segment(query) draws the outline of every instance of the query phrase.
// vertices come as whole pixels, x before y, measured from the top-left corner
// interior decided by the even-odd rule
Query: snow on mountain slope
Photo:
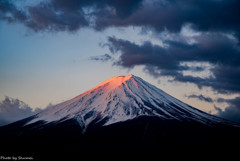
[[[39,113],[30,121],[26,125],[32,124],[38,121],[44,121],[45,123],[58,122],[64,121],[70,119],[75,119],[83,129],[86,129],[90,123],[95,122],[104,121],[104,126],[123,121],[135,118],[139,116],[156,116],[164,120],[170,120],[185,121],[189,122],[193,121],[209,125],[223,123],[230,124],[230,122],[208,114],[194,108],[176,99],[138,77],[133,75],[129,75],[127,76],[123,76],[113,77],[105,81],[93,88],[72,99],[59,104],[45,110]]]

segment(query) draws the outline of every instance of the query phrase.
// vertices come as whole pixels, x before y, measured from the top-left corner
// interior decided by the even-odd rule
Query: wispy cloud
[[[95,56],[90,57],[90,60],[99,61],[105,62],[113,59],[111,55],[107,54],[103,54],[105,55]]]
[[[197,95],[193,94],[188,96],[187,97],[191,99],[192,98],[198,99],[202,101],[209,102],[207,103],[212,103],[213,101],[213,99],[209,97],[205,96],[201,95],[203,94]]]

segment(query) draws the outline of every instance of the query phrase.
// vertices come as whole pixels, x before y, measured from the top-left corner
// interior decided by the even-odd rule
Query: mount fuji
[[[198,110],[176,99],[138,77],[133,75],[126,76],[113,77],[101,83],[95,87],[74,98],[47,109],[28,119],[30,120],[23,125],[28,126],[35,123],[41,122],[41,128],[51,123],[57,124],[72,119],[77,121],[84,132],[85,132],[89,125],[95,123],[93,124],[101,123],[101,126],[105,126],[119,122],[133,119],[142,116],[156,116],[163,120],[174,120],[182,122],[196,122],[210,126],[214,124],[231,124],[230,122],[208,114]]]
[[[35,145],[42,146],[47,145],[51,148],[56,149],[66,147],[76,151],[80,149],[108,150],[123,149],[130,151],[168,149],[176,149],[184,147],[196,147],[215,148],[219,146],[218,141],[221,138],[228,138],[220,143],[228,143],[239,136],[239,125],[221,118],[206,113],[184,103],[145,81],[139,77],[132,75],[127,76],[121,76],[113,77],[101,83],[95,87],[79,95],[74,98],[46,109],[32,116],[0,128],[1,138],[8,140],[13,140],[19,144]],[[104,147],[103,149],[98,147]]]

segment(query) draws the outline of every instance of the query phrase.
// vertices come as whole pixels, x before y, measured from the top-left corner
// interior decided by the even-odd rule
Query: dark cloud
[[[15,8],[9,1],[5,0],[0,0],[0,10],[3,14],[4,13],[14,10]]]
[[[194,37],[195,44],[190,44],[186,42],[172,41],[164,41],[165,47],[158,45],[153,45],[151,42],[147,41],[140,45],[134,43],[127,40],[119,39],[109,36],[108,43],[109,50],[113,53],[119,52],[120,54],[119,60],[113,64],[121,66],[128,68],[131,68],[138,65],[145,65],[145,71],[156,77],[163,76],[169,76],[173,78],[173,81],[186,82],[193,83],[200,87],[208,86],[220,92],[240,92],[240,88],[238,82],[240,82],[240,48],[235,40],[225,35],[214,33],[204,33]],[[191,63],[202,62],[209,63],[211,67],[210,71],[212,75],[206,78],[198,76],[186,75],[183,74],[184,71],[190,71],[194,72],[203,71],[205,67],[197,67],[185,65],[182,65],[182,62],[187,62]]]
[[[235,40],[233,40],[224,35],[212,33],[213,34],[204,34],[204,33],[193,38],[197,43],[191,44],[184,42],[169,40],[164,41],[164,44],[169,47],[163,47],[158,45],[154,45],[148,41],[144,42],[142,45],[138,45],[129,41],[115,38],[113,37],[109,37],[109,41],[111,45],[109,49],[113,52],[119,51],[122,53],[121,62],[119,62],[121,65],[126,66],[137,65],[138,63],[133,61],[139,61],[142,60],[146,64],[156,65],[162,68],[179,68],[179,61],[193,61],[204,62],[206,61],[214,64],[229,65],[234,65],[238,66],[240,63],[240,56],[239,54],[240,48]],[[126,64],[129,62],[125,58],[126,55],[131,56],[130,61],[129,59],[130,64]],[[134,60],[132,61],[131,57],[134,57]]]
[[[16,8],[10,1],[6,0],[0,0],[0,20],[4,20],[8,22],[21,22],[25,21],[27,17],[26,18],[26,14],[22,11]]]
[[[23,10],[18,9],[14,4],[14,2],[6,0],[0,0],[0,19],[11,23],[14,22],[19,22],[25,25],[35,31],[39,31],[43,30],[48,31],[74,31],[79,29],[79,28],[88,26],[88,23],[82,10],[80,9],[76,11],[69,11],[63,10],[59,8],[54,7],[52,3],[44,3],[42,2],[34,6],[28,6]]]
[[[240,122],[240,97],[237,97],[233,99],[224,99],[222,98],[217,101],[220,102],[225,102],[229,104],[229,106],[223,111],[222,109],[215,106],[215,108],[218,112],[217,115],[226,119],[237,122]]]
[[[34,30],[38,29],[45,30],[51,29],[72,30],[76,30],[84,26],[89,26],[91,21],[93,25],[92,27],[99,30],[114,26],[118,27],[121,26],[125,27],[128,26],[138,26],[153,29],[160,31],[167,29],[172,32],[179,32],[183,25],[187,23],[192,24],[195,29],[202,31],[210,31],[231,32],[239,36],[240,30],[240,22],[238,19],[238,15],[240,15],[240,0],[194,0],[196,1],[186,0],[179,1],[173,0],[54,0],[44,1],[33,6],[26,6],[27,10],[23,12],[16,8],[13,1],[4,0],[0,0],[0,11],[1,19],[18,20]],[[11,16],[7,16],[6,12],[11,14]],[[61,16],[64,20],[60,20]]]
[[[83,11],[80,10],[76,11],[70,11],[72,12],[58,10],[56,9],[52,6],[41,3],[37,6],[33,6],[28,8],[28,11],[31,17],[30,21],[25,22],[27,26],[31,28],[36,31],[42,30],[57,31],[65,31],[63,30],[71,31],[75,31],[82,27],[84,27],[88,26],[88,22],[85,17]]]
[[[112,58],[113,57],[108,54],[103,54],[105,55],[95,56],[90,57],[90,60],[100,61],[104,62],[108,61],[112,59]]]
[[[37,112],[40,112],[41,110],[37,108],[35,111],[26,104],[23,102],[17,99],[10,98],[6,96],[4,100],[0,102],[0,126],[2,126],[18,120],[32,115]]]
[[[212,98],[201,95],[203,94],[197,95],[193,94],[186,97],[191,98],[195,98],[200,100],[203,101],[210,103],[214,102],[213,101]]]
[[[103,13],[103,11],[107,12],[108,11],[110,13],[109,14],[113,15],[112,11],[114,11],[114,15],[117,17],[119,17],[123,18],[128,16],[136,10],[140,5],[142,1],[143,0],[51,0],[50,4],[51,3],[56,8],[60,8],[64,10],[73,11],[75,11],[81,9],[85,7],[93,7],[94,11],[92,12],[96,14],[101,13]],[[105,9],[108,7],[113,8],[113,10],[107,10]],[[103,15],[99,15],[97,16],[101,16]]]
[[[44,1],[32,6],[25,6],[25,10],[20,10],[14,5],[14,1],[0,0],[0,20],[6,20],[9,22],[15,22],[17,21],[22,23],[35,31],[40,31],[44,30],[49,31],[76,31],[83,27],[92,27],[90,23],[94,20],[92,24],[96,24],[95,20],[101,18],[105,16],[113,16],[121,19],[127,17],[133,13],[137,9],[138,9],[142,1],[142,0],[87,0],[54,0]],[[100,27],[95,26],[96,29]]]
[[[166,28],[171,31],[178,32],[184,24],[189,23],[193,24],[196,29],[203,31],[230,31],[234,32],[239,33],[240,29],[240,23],[237,15],[240,15],[240,2],[237,0],[223,0],[219,1],[215,0],[193,0],[195,1],[187,0],[178,1],[174,0],[161,0],[157,1],[149,0],[144,3],[142,7],[124,19],[112,16],[100,16],[97,20],[97,26],[100,28],[105,28],[111,26],[131,26],[129,25],[138,26],[144,26],[148,27],[153,28],[158,31],[162,31]]]

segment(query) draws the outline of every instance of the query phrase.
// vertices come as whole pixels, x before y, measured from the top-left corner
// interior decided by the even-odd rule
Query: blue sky
[[[38,107],[43,108],[50,103],[56,104],[69,99],[91,88],[105,80],[113,76],[133,74],[139,76],[177,98],[203,111],[239,121],[240,107],[238,103],[240,91],[239,81],[240,67],[239,22],[237,18],[239,11],[239,0],[221,1],[209,0],[198,0],[193,3],[187,0],[182,1],[158,0],[146,0],[114,1],[104,0],[100,1],[94,0],[58,0],[46,0],[38,1],[22,0],[14,1],[0,0],[0,101],[6,96],[20,99],[34,108]],[[221,10],[227,10],[230,12],[218,12]]]
[[[99,43],[105,43],[106,39],[106,36],[121,36],[123,33],[126,37],[138,40],[138,31],[135,33],[131,31],[116,29],[115,31],[111,29],[103,33],[94,31],[89,29],[85,29],[71,33],[67,32],[55,32],[57,33],[43,32],[35,33],[29,30],[20,24],[8,24],[4,22],[1,22],[0,38],[1,48],[1,65],[0,71],[1,73],[1,100],[6,96],[9,96],[23,100],[33,107],[44,107],[51,102],[52,103],[57,103],[75,96],[94,86],[110,77],[118,75],[126,75],[132,72],[126,69],[122,70],[117,67],[112,67],[111,62],[106,62],[104,63],[91,60],[91,56],[97,56],[109,52],[107,48],[100,47]],[[135,71],[140,72],[138,75],[142,72],[137,70]]]

